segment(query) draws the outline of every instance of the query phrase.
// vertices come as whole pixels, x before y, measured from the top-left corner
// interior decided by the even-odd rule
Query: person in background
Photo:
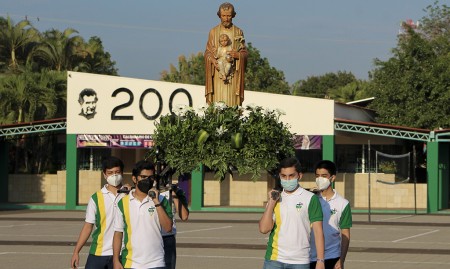
[[[109,157],[102,161],[102,168],[103,176],[107,182],[102,189],[92,195],[87,205],[85,222],[79,236],[71,260],[71,268],[77,268],[79,265],[79,253],[91,234],[92,232],[92,242],[90,247],[89,254],[85,267],[87,269],[113,269],[113,251],[112,246],[114,230],[113,229],[114,216],[116,207],[115,204],[124,194],[117,193],[122,187],[123,173],[124,165],[122,161],[115,157]],[[131,186],[124,186],[128,188]]]
[[[161,202],[164,198],[170,201],[172,201],[171,206],[172,206],[173,222],[172,231],[168,232],[162,231],[164,246],[166,269],[176,269],[176,230],[177,232],[175,216],[178,212],[179,218],[183,221],[188,220],[189,214],[188,203],[184,191],[176,185],[172,185],[171,189],[161,193],[160,198]]]
[[[316,183],[318,192],[318,196],[322,207],[323,215],[323,227],[325,243],[325,269],[339,269],[344,268],[345,259],[348,251],[350,240],[350,229],[352,226],[352,216],[349,201],[338,194],[333,188],[332,184],[336,179],[336,165],[332,161],[326,160],[321,160],[316,164],[315,169]],[[315,268],[316,264],[316,249],[312,243],[311,254],[311,260],[310,269]],[[311,238],[314,242],[315,235],[311,232]]]

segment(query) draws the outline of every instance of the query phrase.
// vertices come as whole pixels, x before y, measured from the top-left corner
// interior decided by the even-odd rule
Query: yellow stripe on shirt
[[[128,251],[126,258],[126,262],[124,266],[126,268],[131,268],[132,264],[132,251],[131,238],[132,234],[130,216],[130,200],[129,196],[126,196],[126,197],[122,199],[123,203],[124,216],[125,218],[126,229],[125,233],[127,234],[127,241],[125,247]]]
[[[279,234],[281,226],[281,214],[280,207],[279,203],[277,203],[274,209],[275,218],[276,222],[275,225],[277,225],[275,232],[273,237],[272,250],[271,260],[277,260],[278,256],[278,246]]]
[[[101,256],[102,254],[103,247],[104,243],[104,237],[106,230],[106,213],[104,197],[103,193],[99,190],[97,193],[98,204],[98,208],[100,217],[100,227],[101,225],[100,233],[98,236],[97,243],[97,247],[95,251],[95,255],[97,256]]]

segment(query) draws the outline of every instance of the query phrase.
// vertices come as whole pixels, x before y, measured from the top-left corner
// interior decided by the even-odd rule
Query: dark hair
[[[236,13],[234,7],[231,3],[227,2],[221,4],[218,11],[217,10],[217,14],[220,18],[221,9],[227,10],[231,8],[232,10],[232,17],[233,19],[236,15]]]
[[[81,104],[85,103],[84,102],[84,96],[95,96],[95,101],[98,101],[97,95],[95,91],[93,89],[89,88],[86,88],[82,90],[79,95],[79,100],[77,101]]]
[[[330,174],[331,175],[336,175],[337,168],[336,167],[335,163],[331,161],[327,160],[320,160],[315,166],[314,172],[315,171],[318,169],[326,169]]]
[[[149,170],[154,171],[155,169],[155,167],[153,163],[149,161],[142,160],[138,162],[137,162],[132,170],[132,175],[136,177],[138,177],[140,174],[142,170]]]
[[[300,173],[302,172],[302,168],[300,163],[296,158],[292,157],[288,157],[288,158],[283,159],[279,164],[278,172],[280,172],[282,168],[296,167],[295,168],[298,173]]]
[[[114,167],[120,167],[122,172],[123,172],[124,168],[124,163],[119,158],[112,156],[105,158],[102,162],[102,170],[105,174],[106,170],[106,169],[110,169]]]

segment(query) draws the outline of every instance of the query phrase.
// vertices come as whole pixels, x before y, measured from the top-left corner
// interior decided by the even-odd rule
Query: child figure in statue
[[[219,78],[223,80],[223,81],[227,81],[231,73],[232,66],[234,62],[234,60],[229,53],[232,49],[231,43],[232,43],[228,35],[226,34],[221,34],[219,38],[219,46],[217,50],[217,52],[215,56],[217,60],[219,68]]]

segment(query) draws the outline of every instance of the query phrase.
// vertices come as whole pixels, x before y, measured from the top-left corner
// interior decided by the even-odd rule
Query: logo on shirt
[[[157,208],[153,206],[148,208],[148,212],[149,212],[151,216],[153,215],[156,209]]]
[[[337,210],[335,209],[331,209],[330,212],[331,215],[335,215],[337,212]]]
[[[303,207],[303,203],[299,202],[296,204],[296,208],[298,212],[299,212],[302,207]]]

